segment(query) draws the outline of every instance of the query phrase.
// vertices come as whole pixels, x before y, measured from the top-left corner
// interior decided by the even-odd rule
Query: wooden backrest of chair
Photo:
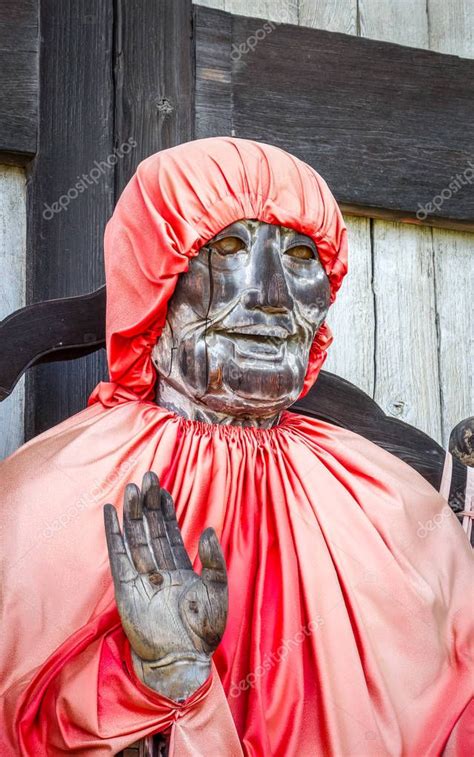
[[[13,313],[0,323],[0,342],[2,346],[0,361],[0,401],[9,395],[21,376],[29,367],[42,363],[75,359],[105,347],[105,315],[106,291],[105,286],[93,292],[80,296],[46,301],[23,308]],[[399,420],[387,416],[375,401],[353,384],[333,374],[322,371],[315,385],[307,395],[292,406],[293,411],[319,418],[357,433],[382,447],[412,466],[438,490],[440,486],[446,453],[440,445],[421,431]],[[463,511],[466,485],[466,467],[458,458],[454,457],[449,502],[455,512]],[[468,419],[457,427],[453,444],[454,452],[459,451],[462,440],[468,437],[466,430],[470,428],[473,437],[473,419]]]

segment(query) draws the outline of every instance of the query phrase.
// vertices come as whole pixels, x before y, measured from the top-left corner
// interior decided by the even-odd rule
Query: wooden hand
[[[205,681],[210,672],[210,659],[225,630],[228,600],[226,566],[216,534],[211,527],[202,532],[199,544],[199,554],[203,569],[200,576],[193,571],[191,562],[184,546],[170,493],[160,488],[156,474],[148,471],[143,479],[141,492],[135,484],[127,485],[124,497],[124,536],[121,532],[116,509],[111,503],[104,506],[105,529],[116,600],[123,627],[131,645],[135,672],[145,684],[174,700],[184,700]]]

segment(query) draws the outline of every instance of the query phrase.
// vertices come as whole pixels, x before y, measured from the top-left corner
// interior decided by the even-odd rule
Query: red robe
[[[2,465],[2,606],[0,755],[111,755],[143,736],[173,726],[173,751],[180,755],[405,755],[472,754],[472,720],[468,708],[473,689],[468,656],[472,648],[471,551],[464,533],[443,498],[414,470],[365,439],[324,422],[286,413],[275,428],[264,430],[187,421],[153,404],[155,377],[149,355],[163,325],[168,300],[187,261],[218,230],[243,217],[287,225],[313,237],[330,278],[333,298],[346,268],[345,230],[339,211],[324,182],[309,167],[278,149],[246,141],[225,138],[191,143],[159,154],[142,163],[119,203],[105,235],[108,290],[108,352],[111,381],[96,388],[90,407],[24,446]],[[152,468],[174,498],[186,546],[195,560],[200,531],[212,524],[220,538],[228,568],[230,608],[226,633],[215,655],[212,677],[181,706],[149,690],[137,680],[130,665],[129,648],[116,612],[104,534],[102,506],[110,500],[120,509],[124,486]],[[304,390],[315,380],[329,342],[328,329],[322,327],[313,346]]]

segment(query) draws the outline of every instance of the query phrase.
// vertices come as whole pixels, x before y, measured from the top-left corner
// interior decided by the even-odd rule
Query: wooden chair
[[[75,297],[46,301],[23,308],[13,313],[0,323],[0,340],[2,347],[0,362],[0,402],[9,395],[24,372],[33,365],[48,362],[70,360],[95,352],[105,346],[105,286],[90,294]],[[400,420],[389,417],[370,397],[350,382],[323,370],[315,385],[307,395],[291,407],[299,413],[318,418],[355,432],[379,445],[404,461],[416,470],[439,491],[447,453],[439,444],[424,433]],[[466,500],[467,466],[474,466],[474,417],[459,423],[451,433],[449,448],[452,455],[452,474],[447,488],[449,505],[459,518],[470,505]],[[167,750],[166,736],[159,735],[132,745],[122,753],[123,757],[163,757]],[[470,541],[474,544],[474,530],[471,529]]]
[[[0,361],[0,401],[6,398],[27,369],[41,363],[72,360],[103,348],[105,344],[105,303],[106,295],[105,286],[89,294],[80,296],[46,301],[19,309],[0,322],[0,342],[2,346]],[[326,371],[322,371],[314,387],[303,399],[296,402],[291,408],[300,413],[322,419],[353,431],[377,444],[408,463],[438,490],[441,484],[446,452],[439,444],[423,432],[400,420],[387,416],[374,400],[350,382]],[[453,456],[452,473],[448,501],[455,513],[464,511],[467,473],[467,466],[474,465],[474,418],[470,417],[458,424],[451,434],[449,449]]]

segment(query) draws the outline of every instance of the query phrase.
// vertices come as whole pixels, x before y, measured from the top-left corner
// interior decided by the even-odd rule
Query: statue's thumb
[[[198,550],[202,566],[201,578],[205,583],[214,582],[227,584],[227,574],[225,560],[216,534],[213,528],[209,527],[202,534],[200,538]]]

